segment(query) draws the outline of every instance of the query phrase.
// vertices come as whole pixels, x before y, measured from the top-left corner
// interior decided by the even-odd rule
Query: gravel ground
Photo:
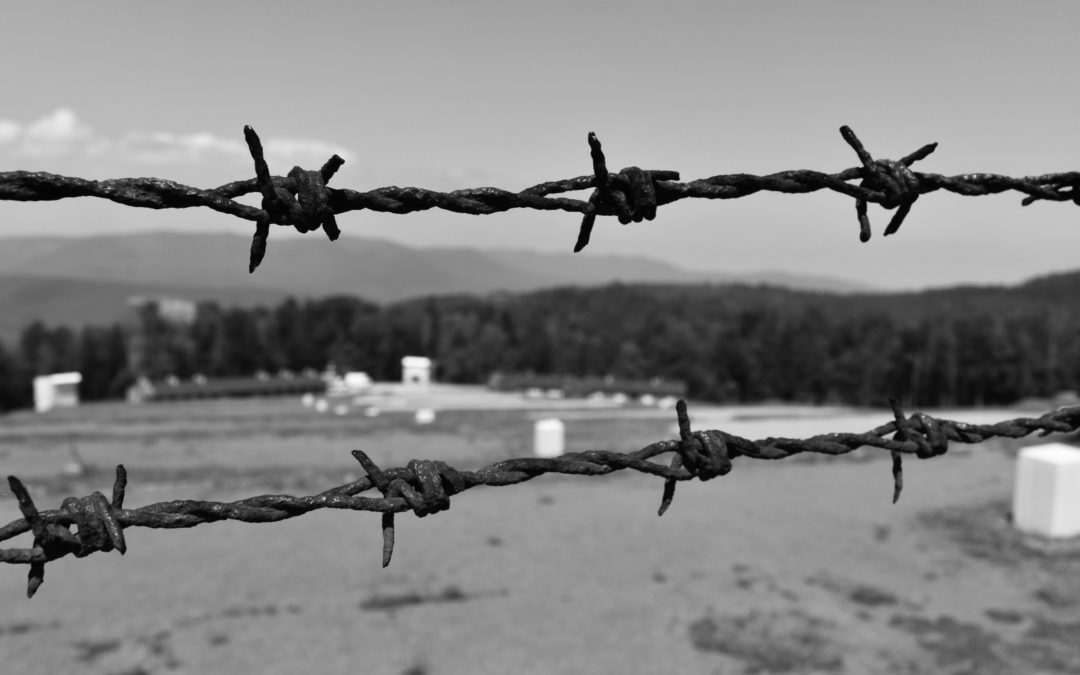
[[[657,518],[661,481],[645,476],[545,477],[509,489],[476,489],[455,497],[450,512],[423,519],[400,515],[394,563],[382,570],[377,515],[321,511],[276,524],[215,523],[188,530],[127,530],[128,555],[104,554],[49,563],[45,584],[32,601],[25,598],[25,567],[0,568],[0,661],[12,673],[288,673],[309,670],[395,674],[490,673],[1071,673],[1080,671],[1080,547],[1071,541],[1053,546],[1016,533],[1008,523],[1016,444],[992,443],[905,467],[905,493],[894,507],[888,459],[879,455],[772,462],[737,461],[732,475],[707,483],[681,484],[671,510]],[[235,499],[263,492],[313,493],[359,474],[347,450],[362,447],[388,466],[415,457],[438,457],[466,467],[528,453],[534,412],[526,409],[444,411],[431,427],[414,427],[406,410],[376,418],[316,416],[293,402],[244,402],[170,408],[88,407],[45,423],[31,415],[0,418],[0,468],[25,477],[42,508],[54,507],[67,494],[108,491],[110,466],[123,460],[132,477],[127,506],[175,498]],[[673,415],[582,415],[567,420],[568,448],[630,450],[669,436]],[[768,423],[773,435],[798,435],[807,412],[742,408],[742,422]],[[866,430],[890,418],[885,412],[821,411]],[[62,473],[74,447],[89,471],[79,477]],[[13,500],[0,494],[0,522],[18,517]],[[724,429],[743,434],[731,414]],[[4,545],[28,545],[26,535]],[[1003,410],[993,420],[1018,416]]]

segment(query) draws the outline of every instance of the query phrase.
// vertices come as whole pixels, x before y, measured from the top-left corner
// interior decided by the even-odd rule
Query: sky
[[[254,176],[241,129],[248,123],[263,137],[272,174],[283,175],[295,164],[314,170],[336,151],[347,161],[329,185],[367,190],[394,184],[442,190],[487,186],[518,190],[543,181],[591,174],[587,133],[598,133],[612,171],[628,166],[680,170],[683,181],[720,174],[807,169],[834,172],[859,164],[837,129],[849,124],[876,158],[896,159],[931,141],[940,146],[915,169],[944,174],[991,172],[1019,176],[1080,169],[1080,88],[1073,85],[1080,49],[1080,3],[880,2],[458,2],[6,3],[0,38],[0,171],[35,170],[94,179],[152,175],[206,188]],[[613,218],[600,218],[586,254],[646,255],[693,269],[727,273],[768,270],[844,278],[894,290],[966,283],[1012,283],[1039,275],[1080,268],[1080,211],[1069,202],[1021,206],[1019,193],[974,198],[938,192],[920,198],[897,236],[881,237],[891,213],[871,204],[873,239],[860,244],[853,199],[824,191],[806,195],[759,194],[734,200],[684,200],[661,208],[655,221],[622,226]],[[581,218],[574,213],[519,210],[481,217],[437,211],[403,215],[359,211],[338,216],[344,236],[376,237],[412,245],[571,251]],[[17,245],[16,236],[171,231],[252,232],[252,223],[204,209],[155,211],[84,198],[49,202],[0,202],[0,246]]]

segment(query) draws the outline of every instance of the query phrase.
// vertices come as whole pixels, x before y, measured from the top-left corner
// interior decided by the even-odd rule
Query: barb
[[[519,458],[502,461],[474,471],[459,471],[440,461],[412,460],[403,468],[381,469],[360,449],[352,452],[368,476],[312,496],[262,495],[228,503],[192,500],[161,502],[134,509],[122,509],[127,476],[123,466],[118,466],[111,502],[98,492],[84,498],[67,497],[58,510],[38,511],[24,485],[14,476],[7,478],[24,517],[0,527],[0,543],[28,531],[34,533],[33,547],[0,549],[0,562],[30,565],[28,596],[32,597],[44,580],[44,563],[72,554],[82,557],[97,551],[126,551],[124,527],[185,528],[216,521],[275,522],[326,508],[382,513],[383,566],[389,565],[394,543],[394,514],[412,510],[419,518],[449,509],[450,497],[476,486],[509,486],[551,473],[598,477],[626,469],[665,478],[660,515],[671,506],[677,482],[697,478],[703,481],[728,474],[736,457],[775,460],[806,452],[838,456],[865,446],[887,450],[894,456],[894,503],[900,492],[899,457],[909,453],[923,459],[944,455],[950,442],[977,443],[994,437],[1019,438],[1034,433],[1072,432],[1080,429],[1080,406],[1061,408],[1037,418],[1019,418],[988,425],[967,424],[919,413],[906,417],[894,401],[894,419],[865,433],[829,433],[805,439],[770,438],[754,441],[715,430],[692,432],[685,402],[676,405],[681,439],[656,442],[632,453],[590,451],[567,454],[556,458]],[[648,460],[665,453],[674,453],[668,466]],[[374,488],[383,496],[366,498],[360,494]]]
[[[735,199],[763,191],[797,194],[827,189],[854,198],[862,242],[871,237],[867,208],[870,202],[896,212],[884,232],[886,236],[896,233],[919,196],[941,190],[967,196],[981,196],[1013,190],[1025,194],[1024,207],[1038,200],[1071,201],[1080,205],[1080,171],[1014,178],[990,173],[968,173],[950,177],[912,171],[909,166],[933,153],[937,144],[929,144],[898,160],[874,160],[849,126],[840,127],[841,135],[857,154],[861,166],[833,173],[805,170],[784,171],[762,176],[741,173],[714,176],[682,183],[678,171],[645,170],[632,166],[610,174],[599,140],[593,132],[588,137],[594,174],[546,182],[515,192],[487,186],[443,193],[414,187],[384,187],[364,192],[326,187],[328,182],[344,161],[335,154],[319,171],[307,171],[295,166],[285,177],[270,175],[258,136],[249,125],[243,131],[255,166],[256,178],[234,182],[211,189],[201,189],[158,178],[128,178],[94,181],[42,172],[13,171],[0,173],[0,200],[39,201],[81,197],[98,197],[134,207],[157,209],[203,207],[256,222],[248,270],[253,272],[265,254],[270,224],[292,226],[303,233],[321,228],[332,241],[340,234],[334,215],[359,210],[404,214],[438,208],[459,213],[486,215],[521,208],[564,211],[584,214],[574,250],[581,251],[589,242],[597,216],[616,216],[622,224],[655,219],[657,207],[683,199]],[[261,209],[234,201],[239,197],[256,192],[263,195]],[[594,189],[588,201],[552,195]]]

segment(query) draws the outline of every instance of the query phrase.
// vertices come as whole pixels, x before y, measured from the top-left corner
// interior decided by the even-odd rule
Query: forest
[[[1008,403],[1080,388],[1080,313],[1076,312],[1080,273],[1040,278],[1017,287],[963,287],[914,293],[834,295],[741,285],[661,285],[617,284],[596,288],[560,288],[530,293],[433,297],[380,305],[354,297],[290,299],[274,307],[247,308],[200,304],[192,323],[167,322],[151,302],[120,325],[74,327],[30,324],[13,345],[0,345],[0,410],[29,407],[34,374],[78,370],[84,375],[80,393],[84,400],[120,399],[136,377],[248,375],[310,368],[366,371],[376,380],[398,380],[401,356],[412,354],[433,357],[439,381],[454,383],[485,383],[494,372],[681,379],[692,398],[720,402],[782,401],[882,406],[893,395],[912,406],[973,406]]]

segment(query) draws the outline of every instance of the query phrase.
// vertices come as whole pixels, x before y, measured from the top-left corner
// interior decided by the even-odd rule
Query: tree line
[[[13,346],[0,345],[0,409],[30,406],[33,375],[77,369],[84,376],[80,394],[87,400],[120,398],[136,377],[207,377],[326,368],[365,371],[377,380],[398,380],[402,355],[425,355],[435,359],[438,380],[456,383],[483,383],[495,372],[678,379],[686,382],[690,397],[721,402],[788,401],[881,406],[893,395],[916,407],[1000,404],[1080,388],[1080,317],[1071,309],[1076,295],[1060,283],[1016,289],[954,289],[921,293],[840,296],[736,285],[611,285],[600,288],[562,288],[523,294],[430,297],[382,306],[353,297],[287,300],[275,307],[240,308],[201,303],[192,323],[171,323],[151,304],[143,306],[123,325],[76,327],[29,325]]]

